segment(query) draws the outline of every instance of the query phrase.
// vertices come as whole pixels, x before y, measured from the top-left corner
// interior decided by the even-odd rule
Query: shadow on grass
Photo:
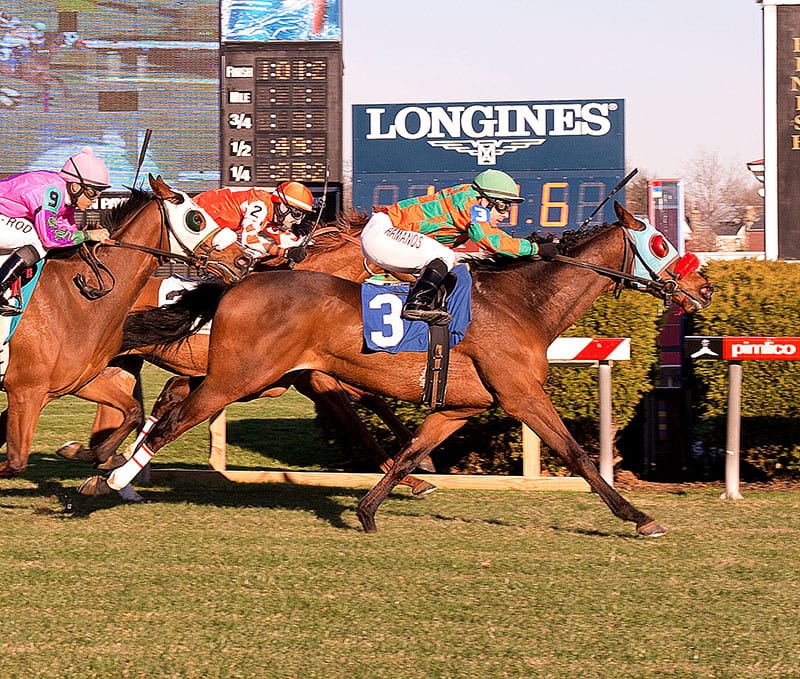
[[[355,505],[367,491],[363,489],[328,486],[289,485],[276,483],[238,483],[221,478],[198,482],[182,479],[163,479],[152,487],[136,485],[136,489],[146,502],[165,504],[181,504],[204,505],[222,508],[248,507],[309,512],[334,527],[349,530],[360,530],[344,520],[344,515],[354,513]],[[32,461],[22,480],[29,482],[25,487],[0,489],[0,509],[21,509],[18,500],[29,501],[34,513],[66,519],[84,519],[99,511],[116,507],[125,502],[115,493],[97,497],[85,497],[76,490],[82,479],[98,473],[89,464],[66,463],[58,458],[44,457]],[[60,505],[59,509],[35,506],[37,499],[47,499]],[[392,499],[419,501],[401,492],[393,493]],[[183,468],[207,471],[206,467],[182,465]]]

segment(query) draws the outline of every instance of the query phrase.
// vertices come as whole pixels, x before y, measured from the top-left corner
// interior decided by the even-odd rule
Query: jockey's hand
[[[110,234],[108,230],[104,228],[97,228],[99,229],[86,230],[86,241],[99,242],[104,242],[110,240]]]
[[[288,261],[294,264],[300,263],[306,258],[308,253],[306,248],[302,246],[297,246],[286,249],[284,256]]]
[[[552,261],[555,257],[555,256],[560,254],[557,246],[554,242],[545,241],[545,242],[536,243],[538,248],[536,256],[545,261]]]

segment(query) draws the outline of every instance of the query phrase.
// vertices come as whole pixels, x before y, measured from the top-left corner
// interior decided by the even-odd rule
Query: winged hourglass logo
[[[545,139],[491,139],[487,140],[469,140],[427,141],[428,145],[470,155],[476,157],[478,165],[495,165],[497,157],[512,152],[543,144]]]

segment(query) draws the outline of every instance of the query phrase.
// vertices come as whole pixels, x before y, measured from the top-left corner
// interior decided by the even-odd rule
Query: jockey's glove
[[[541,259],[547,261],[551,261],[560,253],[556,244],[550,241],[546,241],[535,244],[537,245],[537,250],[535,256],[537,256]]]
[[[284,253],[284,257],[290,262],[294,264],[300,263],[306,258],[308,253],[306,248],[302,246],[287,248]]]

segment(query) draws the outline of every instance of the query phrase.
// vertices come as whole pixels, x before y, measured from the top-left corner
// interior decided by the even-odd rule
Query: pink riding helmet
[[[103,161],[94,154],[91,147],[87,146],[78,153],[70,157],[59,172],[60,176],[69,182],[78,182],[85,185],[103,189],[109,188],[109,170]]]

